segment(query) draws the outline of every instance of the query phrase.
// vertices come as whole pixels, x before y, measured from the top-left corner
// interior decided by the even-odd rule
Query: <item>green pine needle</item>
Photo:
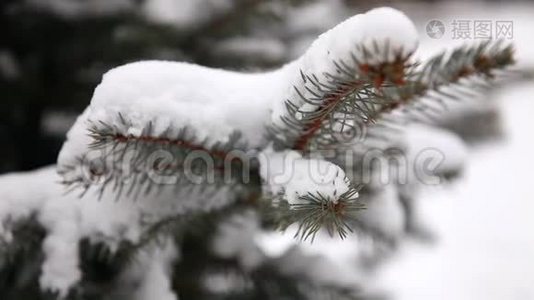
[[[406,117],[422,119],[421,117],[430,118],[443,112],[446,105],[446,100],[472,97],[473,93],[483,91],[499,72],[514,63],[512,46],[506,45],[500,41],[488,41],[477,44],[461,46],[451,51],[441,53],[424,63],[409,61],[409,57],[400,58],[396,61],[375,66],[367,65],[353,58],[352,62],[338,61],[332,62],[336,69],[336,74],[324,74],[327,79],[321,82],[315,74],[301,73],[304,85],[293,87],[300,100],[318,108],[314,111],[302,111],[291,98],[286,101],[287,114],[282,118],[284,128],[275,126],[269,129],[277,147],[283,149],[291,148],[305,152],[324,149],[336,149],[348,143],[355,143],[343,133],[348,129],[364,132],[369,137],[378,136],[380,132],[370,132],[364,128],[376,127],[376,123],[380,121],[399,123],[398,116],[394,119],[386,118],[391,111],[402,109]],[[444,90],[445,85],[454,91]],[[304,96],[304,90],[312,96]]]
[[[303,241],[308,240],[313,241],[317,233],[324,227],[332,237],[335,233],[342,239],[346,238],[348,234],[353,232],[349,221],[357,218],[357,213],[366,207],[358,200],[358,192],[362,187],[352,188],[342,194],[336,199],[332,199],[317,192],[298,197],[301,203],[295,204],[289,204],[286,200],[281,199],[275,208],[279,229],[285,230],[290,224],[298,223],[298,229],[294,236]]]

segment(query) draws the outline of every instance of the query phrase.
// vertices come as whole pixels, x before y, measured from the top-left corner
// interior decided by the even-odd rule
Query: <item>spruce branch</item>
[[[225,143],[219,142],[211,143],[206,140],[197,140],[194,130],[187,127],[177,130],[170,125],[167,129],[160,133],[156,133],[150,121],[137,135],[129,134],[128,129],[132,127],[131,122],[118,113],[118,124],[109,124],[102,122],[91,122],[88,127],[88,134],[92,140],[89,149],[98,156],[96,160],[88,154],[78,158],[76,165],[64,166],[59,170],[60,174],[74,172],[78,175],[62,182],[73,189],[81,187],[85,190],[98,183],[101,195],[110,185],[118,199],[124,192],[128,196],[136,197],[142,194],[146,195],[162,187],[155,187],[162,184],[173,185],[178,189],[192,188],[196,185],[201,185],[204,192],[216,192],[218,187],[224,184],[238,184],[250,180],[250,175],[254,173],[253,161],[249,159],[252,152],[247,152],[247,145],[242,141],[240,133],[236,132],[230,135]],[[159,183],[155,178],[168,178]],[[76,169],[80,167],[87,169],[82,172]]]
[[[310,151],[309,147],[317,148],[323,146],[336,147],[340,145],[339,141],[331,138],[340,128],[323,126],[342,111],[344,119],[350,119],[358,126],[369,128],[368,134],[372,137],[380,137],[387,139],[387,135],[381,136],[390,125],[398,123],[404,119],[403,115],[390,115],[394,110],[402,110],[404,114],[409,114],[413,110],[419,113],[426,114],[425,110],[433,109],[438,113],[444,111],[429,105],[423,98],[433,92],[431,99],[443,102],[443,98],[456,97],[448,90],[444,90],[444,86],[454,89],[461,85],[474,92],[495,77],[496,71],[503,69],[513,63],[513,51],[511,46],[504,46],[498,42],[487,42],[476,45],[460,47],[449,53],[443,53],[422,64],[418,63],[408,64],[408,58],[397,58],[394,63],[384,63],[378,67],[359,64],[359,69],[350,68],[345,62],[334,62],[339,76],[325,75],[333,80],[329,84],[320,83],[316,76],[301,73],[306,89],[313,97],[305,97],[298,87],[294,87],[297,93],[305,103],[318,109],[311,112],[307,112],[287,101],[288,117],[283,120],[288,127],[287,132],[294,137],[293,148],[302,151]],[[292,223],[298,223],[299,227],[296,236],[304,240],[311,238],[323,227],[327,228],[330,234],[336,232],[343,239],[352,229],[360,227],[353,213],[362,209],[363,205],[356,199],[349,196],[357,191],[352,189],[336,202],[310,190],[308,195],[299,198],[303,204],[290,204],[282,199],[278,206],[280,220],[279,228],[284,229]],[[473,83],[472,79],[480,79],[481,83]],[[314,90],[305,84],[315,86]],[[353,79],[356,72],[358,79]],[[345,209],[350,212],[345,215]]]
[[[505,44],[500,41],[488,41],[473,45],[464,45],[456,48],[451,51],[445,51],[433,57],[424,63],[418,63],[409,71],[404,84],[391,88],[380,89],[380,98],[384,97],[390,99],[384,104],[378,105],[372,117],[373,121],[366,131],[368,138],[378,137],[382,134],[387,133],[385,129],[394,128],[406,121],[428,119],[433,120],[447,109],[447,102],[452,101],[458,101],[475,97],[487,90],[491,83],[506,74],[506,68],[514,64],[513,47]],[[395,115],[391,112],[401,112]],[[385,139],[389,139],[386,134]]]
[[[358,198],[358,192],[362,187],[351,187],[348,191],[340,195],[335,200],[325,196],[320,193],[315,193],[311,192],[305,195],[299,197],[299,203],[290,204],[285,199],[279,199],[278,203],[273,209],[273,213],[274,221],[279,230],[286,230],[291,224],[298,223],[298,228],[295,234],[295,238],[313,241],[316,235],[322,228],[326,228],[331,237],[336,234],[342,239],[346,238],[353,230],[350,225],[350,221],[356,218],[358,212],[366,208]]]
[[[514,63],[513,55],[514,51],[512,45],[505,45],[500,41],[486,41],[475,45],[464,45],[447,52],[443,52],[430,59],[408,77],[405,84],[398,88],[383,91],[391,98],[396,99],[395,106],[383,107],[383,112],[387,112],[399,106],[419,102],[420,106],[413,106],[417,111],[432,110],[439,112],[444,110],[435,107],[446,107],[446,99],[457,100],[471,97],[479,92],[483,92],[496,77],[503,74],[503,70]]]
[[[318,75],[301,73],[304,85],[293,89],[301,100],[306,103],[305,107],[299,107],[290,100],[286,101],[287,115],[283,117],[284,128],[272,127],[273,136],[285,136],[277,139],[279,143],[304,152],[316,149],[327,149],[336,147],[353,140],[345,140],[338,138],[349,128],[362,131],[380,121],[398,123],[398,119],[384,117],[396,110],[429,116],[431,112],[440,114],[446,106],[445,100],[469,96],[487,86],[488,82],[494,79],[497,72],[513,64],[513,47],[499,42],[489,41],[474,45],[462,46],[450,52],[445,52],[434,57],[424,64],[409,61],[410,56],[396,56],[395,61],[372,65],[363,63],[353,55],[351,64],[341,60],[334,62],[336,74],[325,73],[326,82],[319,80]],[[362,53],[369,53],[368,49],[363,49]],[[304,91],[313,96],[304,96]],[[430,104],[428,99],[433,99],[434,103]],[[380,135],[375,130],[372,135]],[[309,107],[315,108],[310,112]],[[452,88],[446,91],[445,87]]]
[[[383,87],[403,84],[406,72],[412,66],[409,60],[411,53],[405,53],[401,49],[395,52],[394,59],[388,59],[389,52],[389,43],[385,44],[386,51],[381,63],[368,63],[373,57],[373,53],[380,53],[379,44],[375,42],[372,50],[359,45],[356,52],[363,55],[350,54],[350,62],[342,59],[334,60],[330,63],[335,67],[335,73],[325,72],[321,74],[307,74],[301,70],[300,73],[304,86],[294,86],[294,90],[298,98],[306,104],[300,107],[296,105],[294,99],[288,99],[285,103],[287,114],[281,118],[285,126],[273,126],[269,129],[274,139],[283,148],[289,148],[303,152],[326,147],[346,142],[344,131],[357,128],[362,124],[373,122],[373,115],[376,110],[376,105],[389,103],[390,99],[381,96],[377,91]],[[305,97],[305,92],[310,95]]]
[[[378,104],[372,117],[374,121],[370,124],[376,124],[379,120],[396,123],[403,120],[402,115],[418,119],[422,116],[433,119],[433,114],[442,114],[447,106],[447,101],[470,98],[486,89],[490,83],[497,75],[501,75],[503,70],[514,63],[513,54],[513,46],[505,45],[500,41],[487,41],[479,44],[462,46],[435,56],[424,63],[416,63],[407,74],[403,84],[393,87],[386,87],[379,91],[380,95],[371,95],[370,101],[374,102],[384,97],[390,100]],[[389,113],[400,109],[402,113],[400,120],[395,120],[393,116],[388,117]],[[376,130],[370,134],[376,134]],[[394,117],[399,119],[399,115]]]

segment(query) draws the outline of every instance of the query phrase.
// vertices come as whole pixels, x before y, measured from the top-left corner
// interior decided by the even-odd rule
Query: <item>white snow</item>
[[[265,125],[281,116],[280,105],[287,99],[295,99],[291,86],[301,84],[300,71],[315,73],[321,77],[323,72],[331,71],[333,66],[330,60],[334,58],[346,59],[353,53],[360,56],[353,45],[362,44],[370,46],[373,41],[390,43],[389,53],[380,53],[386,60],[392,59],[393,51],[413,51],[417,43],[412,23],[401,13],[391,9],[383,8],[351,18],[320,37],[301,58],[275,71],[259,74],[247,74],[207,68],[185,63],[158,61],[147,61],[129,64],[109,71],[95,91],[90,105],[78,119],[68,134],[68,138],[58,158],[58,167],[63,170],[68,166],[76,165],[78,158],[93,155],[95,159],[105,154],[91,152],[88,145],[91,141],[87,134],[88,123],[99,126],[104,123],[114,127],[118,134],[137,136],[151,123],[154,136],[174,137],[183,127],[192,128],[197,141],[226,142],[232,132],[238,130],[251,147],[261,147],[264,143]],[[28,211],[39,212],[43,225],[51,231],[44,244],[47,255],[41,285],[64,292],[80,277],[76,257],[76,241],[84,237],[105,241],[113,247],[122,239],[137,240],[141,231],[140,219],[146,215],[155,218],[201,208],[205,210],[227,203],[220,197],[212,197],[208,202],[189,196],[187,201],[174,201],[177,196],[174,189],[163,187],[160,195],[150,201],[127,202],[123,197],[122,201],[112,202],[114,192],[106,191],[101,202],[96,202],[92,199],[76,200],[68,197],[59,197],[59,187],[53,186],[53,191],[39,202],[28,195],[17,197],[16,201],[45,205],[42,210],[34,204]],[[279,153],[265,153],[261,174],[274,194],[285,193],[285,198],[292,204],[298,203],[299,197],[311,192],[318,192],[334,201],[349,188],[343,169],[321,159],[304,159],[295,152]],[[57,176],[48,168],[42,182],[50,182]],[[74,174],[64,174],[66,180],[78,177],[84,168],[76,168]],[[122,124],[118,113],[126,120],[127,124]],[[60,260],[61,255],[69,259]],[[11,213],[9,206],[5,211]],[[390,26],[392,22],[399,26]],[[64,206],[65,210],[57,209]]]
[[[362,201],[367,208],[358,214],[358,219],[362,222],[369,228],[374,230],[392,239],[398,239],[404,235],[404,228],[406,220],[405,213],[401,205],[397,188],[392,184],[387,184],[375,190],[371,197],[362,197]]]
[[[234,258],[238,260],[243,268],[250,270],[256,267],[262,263],[264,259],[264,255],[256,244],[254,239],[256,234],[260,231],[260,227],[258,215],[252,211],[247,211],[243,213],[230,216],[226,221],[222,223],[218,230],[218,233],[213,240],[212,248],[217,255],[224,258]]]
[[[455,172],[461,170],[466,162],[468,154],[466,146],[463,140],[455,134],[449,131],[432,126],[418,123],[412,123],[407,126],[402,137],[401,142],[406,149],[407,160],[412,163],[418,163],[412,168],[423,168],[423,164],[428,163],[428,159],[432,158],[436,162],[436,166],[431,170],[433,174],[444,174],[450,172]],[[416,178],[416,180],[410,180],[411,182],[418,181],[421,183],[424,178]]]
[[[499,300],[506,299],[534,299],[534,193],[532,187],[532,176],[534,140],[532,136],[534,105],[533,99],[534,87],[531,82],[525,82],[488,95],[482,101],[497,100],[505,127],[504,140],[470,149],[462,178],[447,190],[423,189],[418,197],[419,214],[435,233],[436,243],[428,246],[410,242],[403,246],[399,254],[380,270],[373,282],[381,289],[385,289],[393,299],[403,300],[434,299],[470,300],[475,299]],[[532,4],[525,2],[510,3],[466,2],[443,2],[426,7],[421,3],[404,7],[414,19],[420,32],[422,44],[417,56],[428,57],[447,47],[457,46],[467,41],[451,39],[451,21],[456,20],[468,20],[513,21],[513,42],[516,49],[517,67],[532,72],[534,43],[532,10]],[[446,27],[446,34],[439,40],[430,39],[425,33],[426,22],[434,19],[442,20]]]
[[[64,297],[69,287],[80,279],[80,273],[78,269],[78,252],[79,226],[73,221],[79,217],[74,209],[75,202],[70,201],[66,202],[61,200],[61,186],[55,181],[59,180],[53,167],[49,167],[26,173],[17,173],[4,176],[0,178],[0,188],[3,192],[2,199],[0,203],[0,221],[5,226],[0,226],[0,237],[9,241],[12,237],[10,230],[10,221],[23,220],[37,214],[38,220],[48,232],[42,247],[45,255],[40,282],[42,288],[59,291]],[[58,201],[47,201],[56,197]]]
[[[47,234],[43,242],[43,250],[45,254],[45,259],[42,265],[42,273],[40,277],[40,284],[43,289],[55,291],[59,291],[61,297],[65,297],[70,287],[81,279],[81,272],[78,268],[79,262],[78,255],[79,257],[78,247],[81,234],[80,229],[79,222],[81,211],[77,210],[74,199],[54,199],[57,201],[46,201],[38,217],[39,222],[44,225],[47,230]]]
[[[195,138],[199,141],[207,139],[207,143],[226,142],[232,132],[239,130],[247,142],[253,147],[260,145],[263,137],[265,122],[268,118],[270,104],[278,98],[276,86],[280,83],[275,73],[255,74],[246,74],[209,68],[186,63],[158,61],[143,61],[122,66],[105,73],[102,83],[96,88],[92,101],[85,114],[77,121],[70,134],[58,161],[60,165],[76,156],[83,154],[88,141],[86,134],[87,120],[96,123],[103,122],[118,128],[120,134],[137,136],[152,122],[153,135],[159,136],[166,132],[167,137],[173,137],[183,128],[187,126],[194,131]],[[120,124],[119,113],[132,124],[126,127]]]
[[[298,59],[272,72],[249,74],[213,69],[185,63],[161,61],[143,61],[116,68],[105,74],[100,85],[96,88],[90,105],[69,131],[66,142],[58,158],[59,170],[76,164],[79,157],[101,158],[106,153],[90,150],[87,129],[90,123],[99,127],[103,123],[114,127],[118,134],[140,136],[151,122],[153,135],[173,138],[184,126],[193,129],[196,141],[226,142],[232,132],[239,131],[252,148],[265,147],[265,125],[278,122],[281,115],[285,114],[284,101],[290,99],[301,105],[292,87],[302,85],[301,71],[323,78],[323,72],[332,72],[334,66],[331,59],[349,60],[352,53],[362,60],[362,54],[356,45],[371,47],[373,42],[380,44],[388,43],[388,51],[369,58],[364,62],[373,63],[391,60],[394,54],[413,52],[418,42],[413,25],[401,12],[383,7],[351,18],[319,37],[306,53]],[[30,173],[9,175],[0,178],[0,187],[4,192],[0,213],[2,220],[16,220],[35,214],[48,233],[43,245],[45,255],[40,282],[43,288],[59,291],[62,296],[81,278],[77,254],[79,240],[86,237],[95,242],[105,242],[114,250],[122,239],[137,242],[147,222],[197,209],[207,210],[225,205],[229,198],[224,188],[216,196],[206,199],[194,197],[192,193],[178,194],[172,186],[161,188],[159,196],[132,202],[123,195],[117,202],[113,190],[104,191],[101,201],[97,201],[93,193],[97,187],[91,188],[85,199],[77,199],[75,194],[63,195],[63,187],[58,183],[61,179],[52,167]],[[273,194],[283,193],[291,205],[299,202],[299,197],[311,192],[318,192],[332,200],[349,189],[345,174],[341,168],[320,158],[303,158],[295,152],[276,153],[265,151],[261,174]],[[149,294],[155,289],[162,290],[165,298],[172,299],[162,264],[154,262],[149,267],[148,278],[142,288]],[[177,22],[187,26],[192,22],[185,11],[171,11],[161,15],[162,0],[146,3],[147,15],[157,14],[164,23]],[[221,233],[224,238],[216,242],[222,255],[242,254],[242,247],[252,254],[249,243],[229,246],[228,242],[237,240],[223,228]],[[61,6],[62,14],[75,15],[81,7]],[[81,176],[84,169],[80,167],[64,175],[67,180]],[[10,239],[9,222],[2,222],[1,233],[4,238]],[[253,266],[259,260],[259,256],[243,260],[243,264]],[[119,112],[127,123],[121,124]],[[39,195],[27,188],[39,189]]]
[[[282,115],[286,114],[285,101],[290,98],[298,107],[306,104],[297,96],[293,86],[304,86],[301,70],[307,74],[316,74],[320,80],[324,78],[323,72],[334,72],[333,59],[351,60],[351,53],[363,59],[361,50],[356,45],[372,46],[375,41],[389,52],[365,59],[369,63],[392,60],[397,53],[406,54],[415,50],[417,39],[414,26],[404,14],[389,8],[380,8],[350,18],[319,37],[302,57],[272,72],[248,74],[209,68],[186,63],[159,61],[143,61],[122,66],[106,72],[100,85],[96,88],[90,105],[71,130],[58,158],[59,170],[78,164],[77,160],[91,152],[88,146],[91,140],[86,134],[88,122],[98,127],[113,126],[119,135],[140,136],[150,122],[153,136],[175,137],[184,127],[191,129],[197,143],[205,141],[208,145],[218,142],[226,143],[233,132],[239,131],[251,148],[264,147],[266,143],[266,126],[272,123],[280,125]],[[122,124],[119,112],[128,124]],[[83,176],[75,173],[65,176],[78,177]]]
[[[147,300],[151,299],[166,300],[177,300],[178,298],[172,288],[172,262],[176,259],[178,254],[172,239],[165,241],[163,245],[160,244],[154,245],[139,255],[140,256],[125,273],[124,275],[130,277],[137,275],[139,282],[134,292],[130,291],[134,300]]]
[[[422,215],[436,233],[437,243],[430,248],[408,242],[398,257],[380,271],[376,279],[377,284],[388,291],[396,299],[500,299],[534,299],[533,281],[534,275],[534,227],[533,218],[534,206],[531,175],[534,162],[531,153],[534,142],[531,132],[534,107],[531,96],[534,91],[532,83],[520,86],[512,86],[498,95],[499,103],[503,111],[507,135],[506,140],[498,144],[477,148],[471,154],[463,180],[455,184],[453,190],[436,193],[435,189],[423,190],[419,202]]]
[[[414,51],[417,44],[414,25],[401,13],[392,9],[384,8],[373,10],[365,14],[354,16],[321,36],[317,40],[302,57],[276,71],[258,74],[249,74],[213,69],[185,63],[158,61],[145,61],[130,64],[113,69],[105,74],[101,84],[97,87],[87,113],[87,120],[97,123],[101,121],[117,127],[119,111],[132,124],[121,133],[138,136],[151,120],[155,135],[161,134],[169,127],[174,130],[171,135],[187,125],[194,129],[198,140],[225,141],[231,132],[239,129],[253,148],[261,145],[270,111],[274,109],[271,119],[275,122],[280,122],[279,117],[285,113],[284,101],[289,98],[297,103],[301,101],[291,87],[303,85],[300,70],[308,74],[315,74],[321,78],[323,73],[334,70],[332,59],[350,59],[350,54],[362,55],[354,46],[361,44],[370,46],[373,41],[389,43],[389,53],[378,53],[390,60],[397,50],[405,53]],[[66,146],[83,133],[84,125],[79,132],[70,135]],[[78,123],[86,122],[83,117]],[[389,26],[393,22],[398,26]]]
[[[305,274],[317,282],[324,284],[330,284],[352,289],[357,289],[362,280],[363,273],[359,269],[354,267],[357,263],[357,254],[360,250],[360,244],[358,240],[350,237],[344,240],[331,236],[325,231],[319,231],[313,243],[303,242],[294,239],[293,236],[297,230],[293,225],[287,231],[282,234],[278,232],[260,232],[256,235],[255,244],[265,253],[266,257],[279,259],[281,261],[280,266],[284,271],[290,274]]]
[[[273,195],[279,195],[283,194],[283,199],[290,204],[296,204],[304,202],[299,197],[306,196],[309,192],[320,194],[332,201],[337,202],[339,196],[349,190],[349,183],[344,171],[337,165],[321,159],[313,159],[303,158],[297,151],[291,151],[275,152],[269,149],[259,155],[261,167],[260,174],[267,185],[267,187]]]
[[[216,195],[211,199],[198,199],[191,197],[191,202],[181,203],[175,199],[181,195],[167,191],[167,197],[161,196],[156,199],[132,201],[124,198],[117,201],[112,191],[105,192],[100,201],[94,191],[89,191],[87,197],[80,199],[77,193],[65,193],[65,187],[59,183],[61,179],[56,173],[54,166],[30,172],[12,174],[0,177],[0,189],[2,193],[0,204],[0,238],[6,241],[12,240],[10,227],[14,222],[35,215],[40,224],[48,231],[43,244],[43,250],[45,255],[40,282],[42,288],[57,291],[64,297],[71,286],[79,280],[81,275],[78,266],[78,242],[84,238],[89,238],[92,242],[105,242],[113,252],[121,241],[137,242],[142,233],[151,223],[164,217],[183,213],[194,208],[210,209],[216,206],[224,205],[225,201]]]
[[[411,20],[401,12],[391,8],[377,8],[366,13],[353,16],[318,37],[301,57],[284,67],[289,85],[283,99],[287,99],[300,108],[306,106],[306,110],[314,109],[314,106],[307,104],[292,87],[299,87],[302,95],[307,98],[313,98],[313,94],[318,92],[317,88],[311,84],[307,84],[302,77],[301,72],[307,75],[316,75],[319,82],[330,82],[324,73],[336,74],[336,67],[333,60],[343,61],[349,64],[353,64],[352,54],[362,63],[367,63],[371,65],[393,61],[397,55],[405,56],[415,51],[418,44],[417,32]],[[285,103],[281,101],[276,101],[273,108],[272,121],[275,125],[284,127],[281,117],[286,115]],[[362,48],[355,47],[360,44],[367,49],[373,49],[370,56],[366,57]],[[378,52],[374,49],[375,44],[379,46]],[[312,91],[304,90],[304,86],[308,87]]]

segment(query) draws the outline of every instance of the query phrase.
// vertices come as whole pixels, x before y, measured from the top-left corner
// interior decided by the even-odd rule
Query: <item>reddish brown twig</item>
[[[360,80],[356,80],[348,84],[345,84],[335,93],[327,95],[322,103],[316,111],[324,111],[324,113],[314,121],[306,125],[303,130],[301,135],[297,138],[293,146],[293,150],[306,151],[312,138],[321,128],[323,121],[329,116],[329,112],[335,108],[337,104],[359,87],[366,82]],[[374,66],[363,64],[359,66],[359,68],[363,75],[369,78],[373,83],[376,89],[379,90],[383,85],[386,79],[398,85],[404,84],[405,71],[407,58],[402,58],[398,57],[394,62],[384,63]],[[389,110],[391,109],[388,104],[383,109]],[[399,103],[394,103],[391,105],[395,105]]]

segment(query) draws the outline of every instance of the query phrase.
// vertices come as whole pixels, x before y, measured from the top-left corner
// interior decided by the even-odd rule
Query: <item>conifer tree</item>
[[[419,63],[414,56],[418,44],[415,26],[403,13],[389,8],[379,8],[350,18],[318,37],[302,56],[276,70],[260,73],[243,73],[211,68],[189,63],[162,61],[141,61],[107,71],[94,93],[90,104],[69,131],[55,167],[3,177],[1,183],[5,196],[0,211],[2,246],[0,254],[0,284],[7,299],[46,299],[50,297],[74,299],[178,299],[350,299],[367,298],[365,283],[320,276],[321,261],[294,248],[277,257],[269,256],[256,242],[257,233],[275,230],[293,230],[296,239],[308,243],[325,234],[342,239],[352,239],[353,233],[373,239],[371,250],[361,255],[378,256],[394,246],[405,231],[417,231],[417,226],[404,216],[400,229],[378,218],[372,212],[389,210],[391,205],[404,206],[403,214],[411,214],[410,192],[375,180],[384,172],[368,162],[370,158],[388,161],[398,155],[418,155],[421,149],[405,140],[404,127],[441,114],[449,101],[468,98],[487,87],[513,63],[513,47],[496,41],[465,45]],[[423,170],[425,178],[409,175],[406,180],[413,184],[445,176],[459,167],[454,162]],[[21,182],[30,189],[41,189],[39,197],[19,188]]]

